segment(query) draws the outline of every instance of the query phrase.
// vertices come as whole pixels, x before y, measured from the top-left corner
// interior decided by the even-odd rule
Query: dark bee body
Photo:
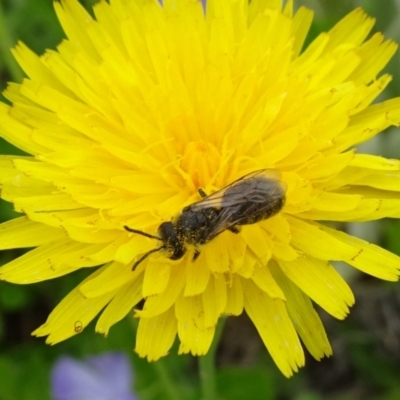
[[[176,260],[183,257],[189,244],[196,246],[204,244],[226,230],[238,233],[237,226],[257,223],[262,220],[269,218],[278,213],[284,207],[286,186],[280,179],[280,174],[277,170],[264,169],[246,175],[219,191],[207,197],[201,189],[199,192],[203,199],[184,208],[176,220],[162,223],[158,230],[158,237],[125,226],[125,230],[161,241],[163,245],[144,254],[134,265],[133,270],[153,252],[165,250],[170,254],[169,259]],[[199,254],[199,250],[195,251],[194,260]]]

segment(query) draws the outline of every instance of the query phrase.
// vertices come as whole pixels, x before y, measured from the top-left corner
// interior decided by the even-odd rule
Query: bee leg
[[[203,189],[202,188],[198,188],[198,192],[201,197],[203,198],[207,197],[207,195]]]
[[[196,248],[193,256],[192,261],[194,261],[199,257],[200,253],[201,252],[197,249]]]
[[[237,226],[233,226],[227,229],[233,233],[238,234],[240,232],[239,228],[235,227]]]

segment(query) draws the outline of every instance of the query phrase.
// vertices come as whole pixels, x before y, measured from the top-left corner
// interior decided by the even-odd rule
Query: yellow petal
[[[198,356],[206,354],[210,347],[214,336],[215,327],[205,327],[203,302],[201,296],[196,296],[188,298],[180,296],[175,303],[175,314],[178,321],[178,335],[181,342],[179,349],[179,354],[191,353]]]
[[[271,256],[271,251],[272,245],[270,237],[266,233],[266,232],[256,225],[250,225],[248,226],[244,226],[240,233],[243,238],[246,242],[249,248],[262,263],[267,263]]]
[[[85,249],[91,246],[74,242],[68,240],[64,240],[53,243],[42,245],[18,258],[6,264],[0,268],[0,279],[15,283],[26,284],[55,278],[74,271],[82,267],[81,264],[69,266],[61,261],[63,264],[54,265],[51,260],[55,254],[59,256],[63,254],[67,255],[70,251],[74,252],[78,251],[81,258],[85,256]],[[84,265],[89,266],[87,262]]]
[[[361,45],[357,53],[363,58],[363,61],[348,79],[353,79],[358,83],[368,83],[376,78],[377,75],[384,67],[393,56],[397,49],[397,44],[389,40],[383,42],[383,35],[380,33],[376,33],[367,41]]]
[[[112,262],[107,265],[107,268],[102,267],[102,272],[95,277],[80,286],[80,289],[83,295],[88,298],[95,298],[111,291],[117,290],[125,285],[127,283],[139,279],[142,272],[140,270],[132,271],[132,267],[130,265],[126,265],[116,262]]]
[[[113,325],[124,318],[127,314],[131,312],[132,308],[142,300],[141,287],[141,280],[135,280],[125,285],[125,287],[119,290],[101,314],[96,324],[96,331],[107,336],[110,328]]]
[[[359,208],[361,204],[363,199],[363,195],[354,195],[322,191],[318,191],[318,199],[313,205],[314,210],[321,210],[331,212],[341,212],[353,210]]]
[[[343,42],[355,45],[360,45],[365,39],[374,25],[374,19],[367,16],[361,8],[358,8],[347,15],[334,26],[329,32],[331,39],[329,45],[326,49],[326,52],[341,44]]]
[[[225,235],[232,234],[231,232],[226,232],[209,242],[204,250],[207,266],[211,271],[217,273],[221,273],[229,271],[229,259],[226,247],[224,244],[226,237]]]
[[[247,280],[243,280],[245,299],[245,310],[255,325],[264,343],[278,367],[285,376],[290,377],[297,371],[299,367],[303,366],[305,361],[302,347],[286,309],[285,302],[278,299],[272,299],[258,288],[255,284]]]
[[[366,154],[356,154],[355,156],[349,164],[351,166],[362,168],[377,170],[394,171],[400,171],[400,160],[389,159],[374,155]]]
[[[85,298],[81,293],[78,286],[67,295],[56,307],[49,316],[46,322],[32,333],[34,336],[47,336],[46,343],[51,344],[55,344],[81,332],[115,295],[117,291],[113,291],[101,296],[91,299]],[[96,277],[106,266],[97,271],[86,279],[84,283]]]
[[[169,280],[169,284],[166,288],[165,291],[157,295],[147,298],[144,306],[142,310],[135,310],[135,315],[141,318],[151,318],[155,316],[163,313],[171,307],[175,303],[177,299],[182,293],[184,286],[185,282],[185,278],[184,274],[180,270],[179,264],[176,268],[171,268],[171,274]]]
[[[398,125],[400,120],[400,98],[395,98],[387,101],[369,106],[352,118],[351,122],[347,128],[335,139],[335,147],[339,152],[357,144],[362,143],[375,136],[379,132],[392,125]]]
[[[278,299],[285,300],[284,294],[279,286],[276,282],[271,273],[268,267],[264,265],[256,265],[252,279],[255,284],[270,297],[273,299]]]
[[[295,328],[307,349],[315,359],[319,360],[325,356],[332,356],[332,349],[329,342],[322,322],[318,314],[314,309],[312,303],[307,295],[306,295],[294,284],[285,276],[276,264],[272,262],[268,266],[272,271],[275,278],[284,292],[285,293],[287,310]]]
[[[79,43],[79,47],[80,47],[95,60],[97,59],[97,55],[92,44],[89,39],[86,32],[85,28],[94,22],[81,4],[75,1],[69,0],[65,0],[61,3],[55,3],[54,5],[57,16],[64,30],[72,43]]]
[[[14,109],[3,103],[0,103],[0,123],[2,128],[1,133],[1,137],[5,139],[5,140],[29,154],[39,153],[47,150],[46,148],[36,143],[32,140],[33,128],[24,124],[23,122],[18,119],[18,115],[14,116],[15,112]],[[9,86],[8,91],[12,90],[13,88]],[[7,97],[11,97],[6,93]],[[14,134],[18,131],[18,135]]]
[[[310,257],[302,257],[292,262],[288,262],[280,260],[277,262],[287,277],[295,284],[308,296],[330,314],[339,319],[344,319],[349,312],[349,306],[353,305],[355,301],[352,291],[344,280],[329,263]]]
[[[169,310],[160,315],[150,318],[141,318],[140,320],[136,338],[136,343],[135,352],[141,357],[147,357],[148,361],[156,361],[161,357],[167,355],[174,341],[177,330],[173,306]]]
[[[216,276],[211,278],[206,289],[202,294],[203,305],[204,311],[204,326],[207,328],[212,328],[216,326],[219,318],[222,314],[226,307],[227,303],[227,291],[225,279],[223,275],[221,276]]]
[[[293,46],[293,58],[297,57],[300,53],[305,40],[312,22],[313,16],[313,11],[301,6],[297,11],[293,19],[292,28],[293,35],[295,39]]]
[[[322,260],[347,260],[351,259],[357,255],[360,250],[357,248],[339,241],[335,237],[330,235],[318,224],[291,217],[290,217],[292,236],[292,245],[306,254]]]
[[[359,252],[351,259],[345,261],[347,263],[362,271],[378,278],[390,281],[396,281],[399,279],[400,269],[400,257],[390,252],[375,245],[354,237],[342,232],[337,231],[327,227],[322,226],[320,228],[336,239],[341,241],[342,243],[351,245],[359,249]]]
[[[61,229],[57,229],[38,223],[29,220],[25,217],[21,217],[4,223],[0,225],[0,243],[1,249],[20,248],[24,248],[37,246],[65,238],[65,234]]]
[[[197,260],[200,262],[190,262],[186,264],[186,284],[184,294],[185,297],[193,296],[204,292],[205,288],[206,288],[210,278],[210,270],[206,264],[199,259]]]
[[[240,315],[243,310],[243,305],[244,297],[242,284],[240,278],[233,274],[230,278],[230,281],[228,282],[226,307],[224,313],[228,315]]]
[[[167,260],[164,262],[157,260],[154,263],[153,259],[148,261],[144,274],[143,289],[143,296],[148,297],[156,295],[164,292],[168,285],[171,271],[171,265]]]

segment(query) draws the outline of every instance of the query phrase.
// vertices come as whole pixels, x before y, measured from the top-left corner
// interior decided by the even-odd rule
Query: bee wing
[[[206,242],[212,239],[219,234],[228,229],[234,226],[230,221],[232,213],[232,209],[223,209],[216,219],[214,220],[212,225],[209,226],[208,230],[205,231],[202,239]]]
[[[206,234],[209,241],[210,240],[224,231],[237,225],[241,225],[243,221],[247,220],[249,215],[253,214],[254,212],[261,213],[265,210],[270,209],[271,205],[279,198],[282,196],[282,190],[287,188],[283,185],[281,188],[277,188],[273,191],[269,191],[267,199],[263,190],[262,193],[253,193],[253,195],[245,201],[238,202],[236,205],[223,208]],[[245,202],[247,205],[245,214],[242,213],[241,207]],[[256,200],[262,197],[262,201],[258,201]],[[263,205],[260,207],[260,202]]]
[[[263,169],[248,174],[240,178],[222,189],[187,207],[192,211],[196,211],[208,208],[216,208],[218,209],[242,204],[249,201],[260,203],[265,201],[265,185],[269,181],[275,185],[278,181],[282,187],[283,184],[280,182],[281,174],[279,171],[272,169]],[[259,181],[257,178],[265,178]]]

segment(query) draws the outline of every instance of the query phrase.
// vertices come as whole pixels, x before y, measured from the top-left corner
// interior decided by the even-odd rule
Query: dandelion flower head
[[[85,267],[95,270],[66,297],[34,333],[53,345],[80,332],[100,313],[95,329],[106,336],[112,326],[133,310],[139,321],[135,351],[153,361],[167,354],[177,336],[180,342],[179,353],[206,354],[221,316],[248,313],[278,368],[288,377],[304,364],[303,345],[317,361],[332,351],[314,303],[338,319],[345,318],[354,299],[351,289],[330,263],[338,260],[377,278],[394,281],[398,278],[400,258],[374,245],[331,228],[328,221],[365,221],[400,216],[400,161],[355,152],[355,147],[400,121],[400,98],[372,104],[392,78],[380,72],[397,49],[395,44],[378,33],[369,35],[375,21],[358,8],[327,32],[320,34],[306,48],[304,44],[312,19],[312,11],[303,7],[294,12],[292,1],[264,0],[207,0],[205,7],[199,0],[122,0],[102,1],[94,6],[94,18],[75,0],[55,2],[55,10],[67,37],[57,48],[38,56],[21,43],[12,51],[28,77],[22,84],[10,84],[5,94],[12,105],[0,104],[0,133],[8,141],[26,152],[28,156],[0,156],[1,196],[24,215],[0,226],[1,248],[36,248],[1,268],[0,279],[24,285],[59,277]],[[198,188],[210,195],[249,173],[263,169],[277,170],[286,189],[286,202],[281,212],[270,218],[240,227],[238,234],[227,230],[200,247],[200,255],[194,260],[195,246],[188,245],[186,255],[173,261],[165,251],[153,252],[132,271],[135,262],[160,243],[126,230],[124,225],[156,236],[159,224],[176,219],[184,207],[200,200]]]

